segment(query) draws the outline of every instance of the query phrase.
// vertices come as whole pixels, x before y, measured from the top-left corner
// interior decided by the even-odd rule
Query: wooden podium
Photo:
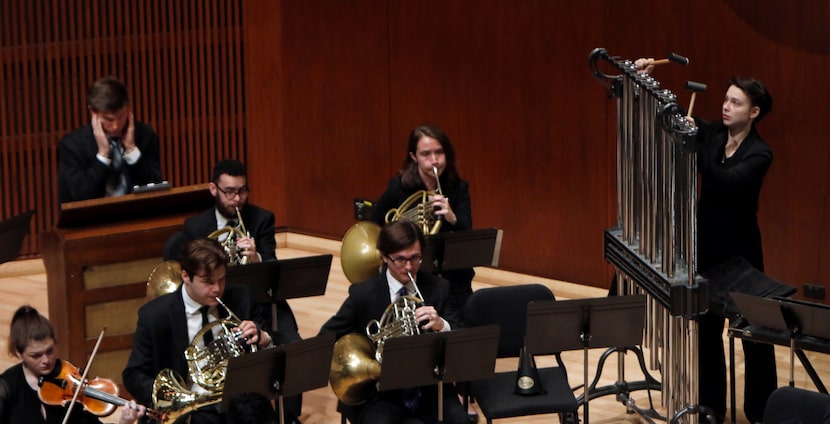
[[[49,318],[55,329],[60,356],[76,364],[85,364],[102,329],[107,328],[89,375],[109,378],[121,384],[121,374],[129,356],[137,318],[137,309],[145,302],[147,278],[155,266],[162,261],[163,247],[168,237],[182,228],[184,219],[210,207],[214,203],[206,183],[151,192],[61,204],[60,219],[57,228],[40,234],[40,244],[47,275]]]

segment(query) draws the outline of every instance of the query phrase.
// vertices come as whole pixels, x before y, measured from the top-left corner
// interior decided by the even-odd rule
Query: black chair
[[[491,379],[470,382],[471,394],[479,405],[483,414],[489,424],[494,419],[552,413],[558,413],[562,421],[577,422],[578,402],[569,384],[565,367],[558,352],[550,352],[555,356],[558,366],[538,369],[539,377],[545,393],[534,395],[522,395],[514,394],[518,371],[496,373]],[[465,304],[465,323],[467,327],[496,324],[501,328],[497,358],[518,357],[524,344],[526,333],[527,306],[530,301],[554,300],[554,295],[547,287],[539,284],[521,285],[481,289],[474,292]]]
[[[188,242],[190,240],[183,231],[178,231],[169,236],[165,243],[163,251],[163,258],[165,261],[170,260],[178,260],[180,254]]]
[[[787,386],[775,390],[768,399],[764,414],[764,424],[830,424],[830,395]]]

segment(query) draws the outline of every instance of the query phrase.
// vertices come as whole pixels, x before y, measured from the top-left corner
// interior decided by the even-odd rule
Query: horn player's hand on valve
[[[265,331],[261,331],[253,321],[247,320],[241,322],[239,326],[234,329],[235,331],[239,331],[241,336],[245,339],[247,344],[256,344],[260,348],[265,348],[269,346],[271,342],[271,338],[269,333]]]
[[[416,321],[420,324],[422,329],[438,332],[442,331],[445,325],[444,321],[433,306],[421,306],[415,310],[415,315]]]
[[[449,203],[449,199],[444,196],[436,194],[429,196],[429,200],[432,204],[434,209],[434,214],[443,216],[445,221],[453,226],[457,222],[457,218]]]
[[[249,237],[241,237],[236,240],[236,244],[239,251],[239,254],[247,258],[248,263],[260,262],[261,259],[256,249],[256,244],[253,238]]]

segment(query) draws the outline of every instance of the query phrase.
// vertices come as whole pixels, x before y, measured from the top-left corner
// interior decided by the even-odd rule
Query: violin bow
[[[71,403],[65,414],[62,424],[66,424],[67,423],[72,411],[72,407],[75,403],[79,395],[80,391],[83,387],[87,378],[87,374],[90,368],[93,361],[95,355],[99,347],[107,327],[103,327],[99,335],[96,343],[90,356],[86,366],[83,372],[78,386],[75,390]]]

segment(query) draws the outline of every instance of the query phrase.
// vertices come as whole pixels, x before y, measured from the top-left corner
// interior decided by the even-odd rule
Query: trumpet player
[[[386,189],[375,204],[371,221],[383,226],[387,211],[396,207],[419,190],[425,190],[436,193],[429,197],[436,216],[443,220],[440,232],[467,230],[472,229],[471,203],[468,182],[462,179],[457,169],[455,150],[447,134],[440,128],[434,125],[420,125],[412,130],[409,135],[406,154],[398,174],[390,179]],[[475,274],[473,268],[442,272],[442,276],[450,282],[450,295],[460,308],[472,292],[471,283]]]
[[[263,349],[272,343],[271,335],[265,328],[265,320],[248,287],[239,285],[225,287],[225,277],[228,260],[227,255],[218,241],[204,238],[189,242],[180,257],[182,283],[175,292],[161,296],[142,306],[139,310],[133,345],[127,365],[122,374],[125,388],[142,404],[151,405],[154,380],[159,372],[166,368],[170,368],[187,379],[188,388],[198,393],[205,393],[204,389],[192,382],[184,352],[191,343],[204,347],[210,340],[194,340],[195,336],[211,321],[225,318],[231,310],[241,322],[234,330],[248,344],[254,344]],[[213,404],[191,414],[190,424],[222,423],[223,419]],[[209,339],[220,335],[206,333],[204,338]],[[217,298],[221,298],[227,309],[220,307]],[[214,325],[214,331],[218,333],[219,329]]]
[[[449,298],[449,288],[446,280],[428,273],[419,272],[424,238],[417,225],[409,221],[396,221],[383,226],[376,244],[382,256],[384,264],[382,273],[364,282],[350,286],[348,296],[336,314],[323,325],[320,333],[336,333],[338,338],[352,332],[363,333],[369,322],[382,316],[388,305],[404,293],[422,299],[424,304],[415,310],[415,317],[423,331],[448,331],[460,325],[457,310]],[[437,422],[437,390],[434,385],[417,388],[376,392],[361,406],[343,406],[342,410],[352,423],[400,423]],[[468,418],[452,385],[446,385],[444,392],[444,423],[468,423]]]

